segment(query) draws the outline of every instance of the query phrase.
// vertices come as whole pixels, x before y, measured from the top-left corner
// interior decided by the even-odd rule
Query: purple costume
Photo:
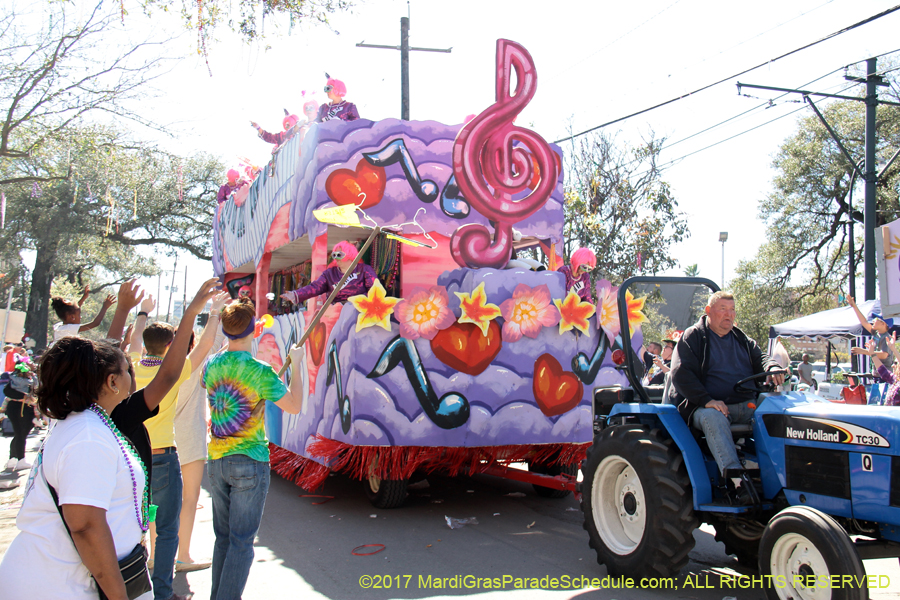
[[[295,135],[298,129],[297,125],[290,128],[291,129],[274,134],[261,129],[258,132],[259,137],[265,141],[274,144],[276,148],[281,146],[286,141]]]
[[[334,105],[327,103],[320,105],[318,111],[316,122],[323,122],[334,119],[340,119],[346,121],[351,121],[359,119],[360,117],[355,104],[346,101],[342,101]]]
[[[593,302],[590,287],[591,282],[589,273],[585,273],[577,278],[573,277],[571,266],[565,265],[556,270],[565,275],[566,283],[566,292],[575,291],[583,301]]]
[[[232,193],[241,188],[242,186],[247,184],[246,180],[240,179],[232,186],[229,182],[221,186],[217,194],[217,202],[220,204],[226,201],[230,197]]]
[[[350,296],[367,294],[377,277],[373,268],[360,262],[350,275],[333,302],[346,302]],[[308,285],[291,292],[294,303],[299,303],[313,297],[331,292],[344,274],[339,267],[335,266],[325,270],[320,277]]]
[[[900,381],[894,376],[892,372],[883,365],[880,365],[877,370],[879,377],[884,381],[890,384],[887,391],[884,396],[884,405],[892,406],[896,406],[900,405]]]

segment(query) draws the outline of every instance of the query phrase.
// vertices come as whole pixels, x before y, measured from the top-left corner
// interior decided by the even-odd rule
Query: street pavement
[[[695,533],[696,545],[689,564],[673,583],[678,589],[623,589],[613,586],[589,545],[576,499],[546,499],[535,495],[530,485],[484,476],[469,478],[427,477],[428,486],[414,491],[403,508],[388,510],[375,509],[366,499],[360,482],[341,476],[330,476],[323,489],[314,492],[334,499],[301,497],[309,493],[274,474],[244,600],[311,598],[348,599],[439,598],[463,595],[481,599],[568,598],[632,600],[644,599],[753,600],[765,598],[762,588],[741,589],[738,567],[706,525]],[[211,502],[204,484],[192,546],[194,560],[210,559],[214,545]],[[865,562],[869,575],[890,577],[890,585],[870,590],[873,600],[900,599],[900,567],[896,558]],[[18,502],[15,490],[0,492],[0,556],[15,534],[13,517]],[[206,600],[210,591],[210,570],[176,575],[175,592]],[[476,517],[479,523],[452,530],[446,525],[445,516],[460,518]],[[354,556],[353,549],[366,544],[384,544],[384,550],[370,556]],[[554,577],[564,589],[517,589],[516,585],[552,586]],[[585,587],[571,587],[573,578],[587,578]],[[38,436],[28,439],[31,453],[38,446]],[[7,438],[0,442],[0,456],[6,456]],[[362,548],[360,553],[378,548]]]

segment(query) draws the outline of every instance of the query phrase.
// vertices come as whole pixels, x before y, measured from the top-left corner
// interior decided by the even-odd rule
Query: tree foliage
[[[22,160],[31,157],[45,142],[58,136],[90,114],[111,115],[150,125],[138,110],[134,101],[146,98],[148,84],[161,74],[167,59],[161,55],[160,43],[145,40],[133,35],[116,35],[118,13],[100,1],[82,17],[76,16],[76,9],[67,2],[47,3],[42,16],[17,12],[14,3],[4,3],[0,13],[0,159]],[[0,176],[0,184],[11,184],[29,181],[57,181],[70,177],[69,164],[58,160],[54,165],[13,176]]]
[[[90,282],[94,291],[136,275],[155,273],[153,262],[134,251],[136,246],[160,244],[170,248],[181,248],[204,260],[210,257],[211,224],[216,206],[215,198],[224,165],[217,159],[203,153],[183,159],[161,151],[118,130],[101,126],[74,128],[70,127],[44,142],[31,158],[13,163],[14,174],[52,171],[64,164],[71,164],[71,178],[42,184],[35,182],[7,186],[8,209],[6,227],[0,234],[3,245],[36,252],[35,267],[32,271],[26,328],[40,345],[46,329],[51,284],[58,275],[77,287]]]
[[[685,214],[678,210],[678,203],[670,187],[663,179],[657,160],[665,139],[652,136],[636,147],[616,143],[615,138],[601,133],[580,138],[567,153],[567,182],[565,196],[565,257],[578,247],[589,247],[596,253],[598,262],[596,274],[617,284],[635,274],[655,274],[674,267],[678,264],[671,254],[673,246],[689,235]]]
[[[205,51],[206,41],[216,28],[224,25],[233,32],[239,33],[247,43],[265,37],[267,18],[270,32],[273,28],[283,28],[286,16],[288,28],[310,24],[329,24],[329,16],[337,12],[349,10],[354,4],[351,0],[239,0],[235,3],[230,0],[137,0],[148,15],[158,8],[164,11],[179,9],[187,29],[197,29],[201,53]]]
[[[739,263],[736,279],[729,284],[735,294],[740,324],[752,330],[754,337],[768,334],[768,327],[773,324],[837,306],[839,297],[848,295],[849,261],[849,222],[854,223],[855,261],[857,273],[863,264],[864,200],[862,178],[857,176],[852,206],[850,192],[853,167],[819,119],[812,113],[798,121],[796,132],[782,143],[772,161],[776,173],[771,192],[760,202],[759,215],[766,225],[766,239],[752,260]],[[817,105],[852,157],[861,164],[864,156],[865,106],[863,102],[836,101]],[[900,146],[900,108],[882,105],[877,108],[877,172],[881,169]],[[900,217],[898,198],[900,171],[896,162],[880,180],[877,189],[876,227]],[[886,93],[882,87],[879,95],[897,99],[896,84]]]

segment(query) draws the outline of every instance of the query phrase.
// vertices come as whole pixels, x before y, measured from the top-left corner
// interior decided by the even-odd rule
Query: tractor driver
[[[671,364],[671,379],[674,389],[672,400],[687,423],[703,432],[721,474],[725,476],[728,469],[743,470],[733,442],[729,424],[749,424],[752,418],[757,394],[752,392],[740,393],[734,391],[734,383],[751,375],[779,368],[778,364],[763,353],[757,343],[735,326],[735,301],[731,294],[720,291],[711,295],[702,317],[697,323],[687,329],[677,343]],[[745,486],[752,485],[745,472],[736,477],[733,470],[727,482],[738,504],[750,504],[752,496]],[[773,374],[766,379],[770,383],[780,386],[785,378],[782,374]],[[743,483],[737,491],[739,481]]]

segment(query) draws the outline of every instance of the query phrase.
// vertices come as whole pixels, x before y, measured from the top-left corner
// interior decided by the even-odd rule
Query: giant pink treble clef
[[[471,223],[458,227],[451,239],[451,252],[455,262],[464,267],[504,267],[510,259],[512,248],[512,225],[530,216],[544,205],[555,187],[559,174],[559,167],[547,142],[535,132],[514,125],[514,120],[535,95],[537,79],[534,62],[523,46],[510,40],[498,39],[497,44],[496,102],[464,126],[455,139],[452,151],[453,173],[462,196],[494,225],[494,236],[481,224]],[[535,163],[540,173],[539,184],[525,197],[515,201],[511,197],[529,188]],[[511,76],[514,69],[516,77],[516,90],[511,94]]]

